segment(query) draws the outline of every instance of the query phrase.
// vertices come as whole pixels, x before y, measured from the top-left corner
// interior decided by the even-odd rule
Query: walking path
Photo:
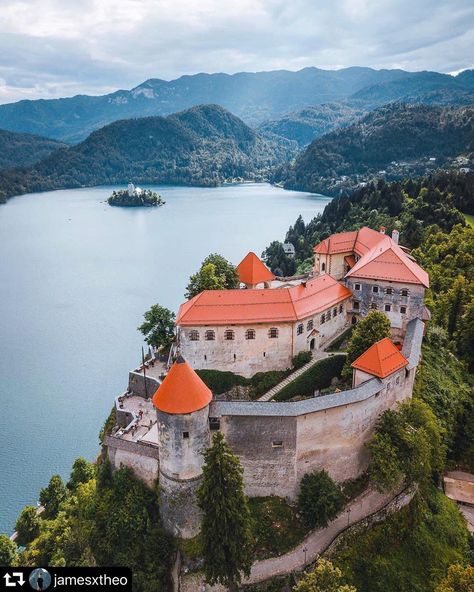
[[[300,376],[315,364],[321,360],[327,357],[332,354],[323,351],[319,351],[313,355],[312,359],[306,364],[297,370],[292,373],[286,378],[271,389],[259,398],[256,400],[265,402],[269,401],[279,392],[286,386]]]
[[[325,528],[312,531],[296,548],[284,555],[260,561],[253,564],[250,576],[242,583],[247,584],[254,584],[276,576],[287,574],[294,571],[301,571],[307,566],[314,562],[316,556],[321,554],[329,547],[336,537],[350,526],[381,510],[394,499],[393,494],[382,494],[372,490],[367,490],[355,499],[344,509],[340,515]],[[400,505],[404,505],[411,500],[412,494],[407,494],[406,498],[401,499]]]

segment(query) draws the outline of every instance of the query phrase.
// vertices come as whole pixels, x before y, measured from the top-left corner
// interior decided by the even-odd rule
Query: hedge
[[[251,387],[250,397],[255,398],[263,394],[281,381],[289,374],[289,370],[281,371],[272,371],[256,373],[253,377],[247,378],[229,371],[224,371],[203,369],[195,371],[214,394],[221,394],[227,392],[235,386],[247,386]]]
[[[314,391],[329,387],[333,378],[340,377],[346,359],[346,355],[333,355],[318,362],[276,394],[273,400],[280,401],[286,401],[298,395],[310,397],[314,395]]]

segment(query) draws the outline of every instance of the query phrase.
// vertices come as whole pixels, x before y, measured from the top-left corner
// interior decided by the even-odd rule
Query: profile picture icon
[[[30,574],[29,579],[29,583],[32,589],[39,591],[46,590],[50,586],[51,582],[51,575],[46,569],[42,568],[38,568],[33,570]]]

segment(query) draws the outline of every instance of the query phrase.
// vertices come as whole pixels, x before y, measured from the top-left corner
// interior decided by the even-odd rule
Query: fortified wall
[[[174,416],[154,409],[150,401],[143,396],[144,387],[137,372],[130,376],[129,392],[116,400],[117,426],[115,433],[107,436],[105,442],[112,467],[128,466],[150,485],[159,477],[164,499],[162,506],[164,523],[171,532],[186,538],[194,536],[200,527],[195,492],[199,485],[203,451],[210,443],[212,430],[221,430],[231,448],[239,457],[243,467],[246,492],[249,496],[275,495],[295,500],[301,478],[308,472],[325,468],[336,482],[354,478],[366,469],[368,459],[364,446],[382,412],[411,397],[416,369],[419,362],[424,329],[424,324],[418,317],[407,324],[402,351],[409,364],[382,379],[355,370],[355,389],[293,402],[278,402],[210,401],[197,412],[173,411]]]

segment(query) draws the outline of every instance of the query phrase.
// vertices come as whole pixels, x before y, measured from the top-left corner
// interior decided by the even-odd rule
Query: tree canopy
[[[40,490],[40,503],[45,507],[45,516],[52,518],[56,517],[61,505],[67,499],[67,489],[59,475],[54,475],[50,480],[48,486]]]
[[[20,546],[24,546],[33,540],[39,535],[40,529],[40,518],[37,513],[37,508],[32,506],[25,506],[21,512],[15,524],[15,530],[17,533],[17,542]]]
[[[10,540],[8,536],[4,534],[0,534],[0,566],[4,567],[8,567],[14,565],[17,559],[17,547],[15,543]]]
[[[190,277],[185,296],[188,300],[204,290],[235,289],[239,287],[239,278],[235,266],[219,254],[214,253],[206,257],[202,263],[199,271],[194,274]]]
[[[344,498],[340,489],[334,482],[326,471],[322,470],[317,472],[309,473],[304,475],[301,481],[300,490],[298,497],[298,507],[307,525],[312,528],[319,527],[326,527],[330,521],[335,518],[343,506]]]
[[[358,592],[354,586],[346,584],[342,571],[328,560],[323,558],[318,558],[314,570],[305,573],[303,577],[293,589],[293,592]]]
[[[144,336],[146,341],[149,345],[158,349],[165,349],[169,347],[174,339],[175,333],[175,314],[170,310],[155,303],[144,315],[145,321],[137,328]]]

